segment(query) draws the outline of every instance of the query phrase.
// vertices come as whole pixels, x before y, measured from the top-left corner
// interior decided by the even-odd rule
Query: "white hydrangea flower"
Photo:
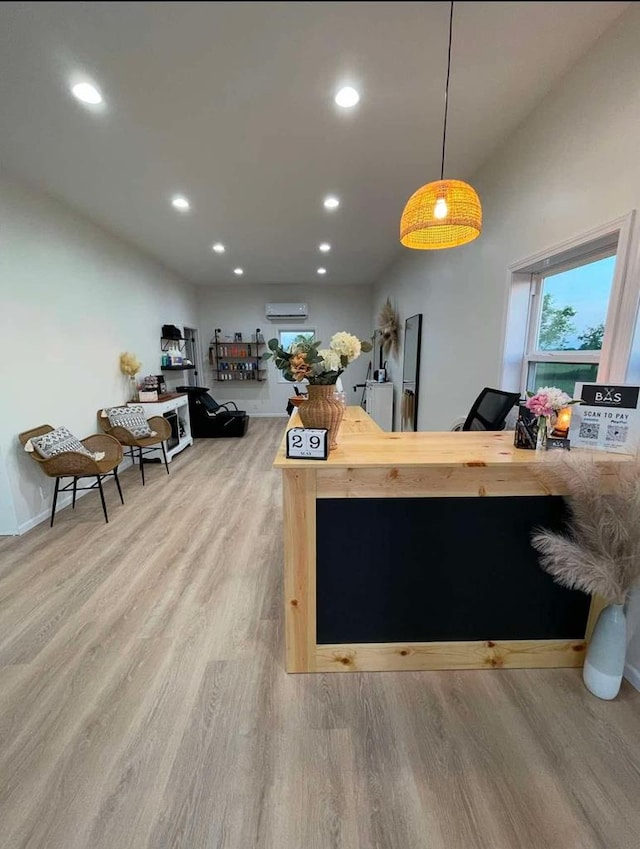
[[[537,390],[537,394],[542,394],[546,395],[553,410],[557,411],[567,406],[572,399],[567,393],[557,387],[548,386],[546,387],[542,387]]]
[[[361,352],[361,343],[358,338],[346,332],[338,332],[331,337],[330,348],[340,356],[346,356],[348,362],[351,362],[359,356]]]
[[[339,371],[341,368],[340,356],[336,351],[329,349],[319,349],[318,354],[322,359],[321,367],[323,371]]]

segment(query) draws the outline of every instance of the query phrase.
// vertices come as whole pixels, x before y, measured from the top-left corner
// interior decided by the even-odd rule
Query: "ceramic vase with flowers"
[[[282,348],[277,338],[268,341],[269,350],[263,355],[263,359],[271,359],[289,382],[308,382],[308,399],[298,407],[299,416],[305,428],[327,428],[330,451],[337,446],[337,435],[344,413],[344,404],[336,391],[336,382],[347,366],[363,352],[371,351],[372,345],[344,331],[334,333],[328,348],[322,349],[320,340],[303,335],[297,336],[287,350]]]
[[[539,555],[540,564],[561,586],[595,596],[604,607],[599,614],[588,644],[583,671],[583,680],[588,690],[599,698],[607,700],[615,698],[620,689],[624,671],[627,640],[626,609],[632,596],[640,595],[640,523],[637,518],[640,501],[640,453],[628,458],[628,462],[610,465],[596,462],[587,454],[559,451],[552,454],[547,462],[538,464],[538,471],[548,489],[566,493],[568,516],[563,530],[537,528],[533,533],[532,543]]]
[[[535,393],[528,392],[525,406],[537,417],[538,423],[536,449],[542,449],[546,447],[547,438],[551,433],[556,423],[559,411],[581,401],[573,399],[565,392],[557,387],[544,386],[539,388]]]

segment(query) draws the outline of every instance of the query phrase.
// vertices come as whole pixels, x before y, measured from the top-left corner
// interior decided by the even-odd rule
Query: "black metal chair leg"
[[[97,480],[104,514],[106,523],[108,523],[108,517],[105,499],[104,496],[102,484],[101,480],[101,476],[97,476]]]
[[[129,449],[130,459],[131,457],[132,465],[136,466],[135,465],[135,459],[134,448],[131,446]]]
[[[72,509],[75,509],[76,497],[77,486],[77,482],[78,478],[74,476],[73,483],[73,492]]]
[[[52,506],[51,518],[50,523],[50,527],[52,527],[54,522],[55,513],[57,501],[58,492],[60,479],[57,476],[55,479],[55,485]]]
[[[167,474],[169,474],[169,470],[167,458],[164,441],[161,442],[161,447]]]
[[[144,469],[143,458],[142,449],[140,446],[139,451],[139,461],[143,487],[145,484],[145,480]]]
[[[121,502],[124,506],[124,501],[120,483],[118,476],[118,474],[117,467],[115,467],[113,471],[114,476],[116,484],[119,494]]]

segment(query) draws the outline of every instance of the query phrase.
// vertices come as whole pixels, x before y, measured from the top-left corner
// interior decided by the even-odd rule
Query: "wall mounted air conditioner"
[[[265,314],[267,319],[274,321],[281,320],[302,319],[306,319],[308,315],[308,308],[306,303],[267,303],[265,306]]]

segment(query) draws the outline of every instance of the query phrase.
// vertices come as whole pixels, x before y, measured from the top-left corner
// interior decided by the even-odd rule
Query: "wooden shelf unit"
[[[161,366],[161,371],[179,371],[195,369],[195,365],[191,364],[181,365],[177,365]]]
[[[214,332],[214,338],[209,348],[209,358],[212,371],[217,381],[265,382],[267,369],[262,359],[262,352],[266,346],[259,327],[255,332],[255,339],[260,341],[236,341],[222,340],[218,337],[221,332],[220,328],[216,328]]]

